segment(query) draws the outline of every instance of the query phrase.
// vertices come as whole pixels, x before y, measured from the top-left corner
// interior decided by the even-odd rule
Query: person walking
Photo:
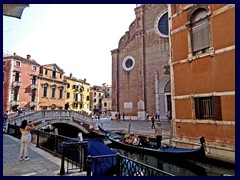
[[[153,129],[157,128],[155,126],[155,118],[152,112],[151,121],[152,123],[151,128]]]
[[[123,116],[123,122],[125,119],[125,113],[123,111],[122,118]]]
[[[69,102],[68,102],[64,105],[64,109],[67,110],[70,108]]]
[[[149,119],[149,115],[150,114],[146,113],[146,118],[147,122]]]
[[[28,153],[31,142],[31,135],[30,131],[35,129],[35,127],[33,123],[34,122],[29,122],[29,125],[27,121],[28,120],[23,120],[21,123],[20,129],[21,133],[21,139],[20,156],[20,161],[24,160],[26,161],[31,159],[28,157]]]
[[[166,113],[166,117],[168,121],[168,122],[172,119],[171,115],[171,111],[167,111]]]

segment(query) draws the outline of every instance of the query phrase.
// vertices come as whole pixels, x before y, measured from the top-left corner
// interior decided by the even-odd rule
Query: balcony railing
[[[21,82],[18,81],[14,81],[13,83],[13,87],[17,87],[21,86]]]
[[[35,84],[31,84],[31,89],[37,89],[37,85]]]
[[[37,106],[37,102],[30,102],[30,107]]]
[[[18,101],[12,101],[11,104],[13,106],[19,106],[20,104],[20,102]]]

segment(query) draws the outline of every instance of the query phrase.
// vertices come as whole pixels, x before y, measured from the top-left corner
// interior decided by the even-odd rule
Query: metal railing
[[[88,146],[87,142],[63,142],[62,145],[62,156],[61,164],[60,175],[64,175],[65,173],[65,160],[67,164],[66,168],[67,172],[67,174],[72,170],[79,170],[79,172],[82,172],[86,170],[86,165],[85,167],[87,156],[87,146]]]
[[[80,172],[86,171],[86,166],[87,152],[88,154],[87,147],[88,146],[87,142],[83,141],[80,142],[75,139],[64,136],[54,134],[46,132],[39,130],[36,130],[32,131],[32,137],[31,142],[36,145],[36,147],[40,148],[50,153],[54,156],[61,157],[61,162],[60,175],[65,175],[65,169],[67,174],[71,172],[71,170],[77,170]],[[7,130],[6,134],[7,133],[19,139],[21,138],[21,133],[19,127],[19,126],[9,124]],[[66,165],[66,169],[65,168],[65,162],[67,163]]]
[[[92,156],[87,156],[88,152],[87,148],[88,146],[87,142],[82,141],[80,142],[75,139],[38,130],[32,131],[32,143],[36,144],[36,147],[40,148],[56,156],[61,157],[61,162],[60,175],[64,175],[65,173],[69,173],[73,170],[77,170],[80,172],[86,171],[88,176],[174,176],[174,175],[140,162],[131,159],[119,154],[120,153],[110,155]],[[21,135],[20,131],[19,126],[9,124],[7,129],[7,133],[15,137],[20,139]],[[65,162],[67,163],[65,167]]]
[[[86,161],[87,165],[87,176],[176,176],[174,175],[161,170],[140,162],[126,157],[118,153],[113,155],[97,156],[88,156]]]

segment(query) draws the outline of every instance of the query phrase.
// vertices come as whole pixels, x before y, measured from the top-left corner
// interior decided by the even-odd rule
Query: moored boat
[[[126,143],[124,140],[124,135],[117,134],[110,131],[104,129],[99,126],[98,127],[100,132],[106,137],[115,145],[129,150],[133,150],[136,152],[145,153],[165,159],[165,158],[170,159],[177,159],[175,160],[184,159],[197,159],[205,157],[205,141],[204,137],[200,137],[200,147],[198,148],[190,149],[167,146],[159,148],[155,148],[151,146],[148,146],[146,142],[140,143],[140,145],[134,145],[130,143]],[[143,141],[143,137],[140,141],[140,142]]]

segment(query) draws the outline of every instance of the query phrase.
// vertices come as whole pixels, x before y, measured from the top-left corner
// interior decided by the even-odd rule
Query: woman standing
[[[31,135],[30,131],[35,129],[35,127],[33,123],[34,122],[29,122],[29,125],[27,121],[28,120],[23,120],[21,124],[20,129],[22,135],[21,136],[21,141],[20,156],[20,160],[24,160],[26,161],[31,159],[28,156],[28,152],[31,141]]]

